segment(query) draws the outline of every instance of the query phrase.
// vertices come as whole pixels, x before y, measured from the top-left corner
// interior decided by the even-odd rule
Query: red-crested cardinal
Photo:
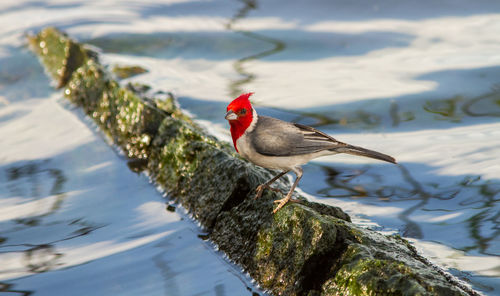
[[[248,98],[254,93],[246,93],[233,100],[228,106],[225,118],[229,123],[234,146],[237,152],[243,157],[264,168],[281,170],[283,171],[267,182],[258,186],[256,190],[256,198],[260,197],[265,188],[273,190],[270,185],[288,172],[292,171],[296,174],[296,178],[287,195],[282,199],[274,201],[279,205],[272,211],[275,213],[291,200],[291,196],[303,174],[301,166],[313,159],[322,156],[343,153],[368,157],[392,163],[397,163],[394,158],[385,154],[341,142],[326,134],[311,127],[296,123],[292,123],[265,116],[258,116]]]

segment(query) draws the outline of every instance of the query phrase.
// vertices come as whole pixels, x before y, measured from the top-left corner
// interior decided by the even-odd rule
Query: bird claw
[[[264,184],[260,184],[256,189],[256,192],[255,199],[257,199],[261,197],[264,189],[268,189],[275,192],[280,193],[284,195],[283,191],[277,188],[273,188],[268,185]]]
[[[256,189],[256,194],[254,199],[256,199],[260,198],[262,194],[265,187],[266,187],[265,184],[263,184],[259,185]]]
[[[273,201],[279,205],[273,210],[273,214],[274,214],[289,202],[294,202],[299,204],[300,200],[291,199],[291,192],[284,197],[284,198],[277,200]],[[264,184],[260,184],[256,189],[255,199],[257,199],[261,197],[264,190],[264,189],[268,189],[275,192],[280,193],[284,195],[283,191],[282,191],[278,188],[273,188],[268,185]]]
[[[279,200],[275,200],[274,203],[278,203],[278,206],[273,210],[273,214],[274,214],[279,210],[285,205],[289,202],[298,203],[300,203],[300,200],[292,199],[290,199],[292,198],[288,196],[284,198]]]

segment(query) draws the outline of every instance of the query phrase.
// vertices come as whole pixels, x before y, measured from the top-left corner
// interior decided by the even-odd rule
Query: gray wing
[[[250,132],[250,136],[255,149],[258,153],[269,156],[288,156],[306,154],[343,147],[347,144],[338,141],[324,133],[313,128],[299,124],[296,124],[265,116],[259,116],[255,128]]]

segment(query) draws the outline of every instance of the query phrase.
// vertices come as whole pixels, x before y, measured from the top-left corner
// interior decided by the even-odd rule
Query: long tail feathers
[[[357,155],[376,159],[396,164],[396,160],[392,157],[388,155],[378,152],[360,147],[351,145],[347,145],[345,146],[334,149],[335,152],[341,153],[345,153],[353,155]]]

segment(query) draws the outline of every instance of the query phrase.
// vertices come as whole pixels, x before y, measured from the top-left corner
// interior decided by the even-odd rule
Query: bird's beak
[[[225,116],[225,119],[228,120],[236,120],[238,117],[238,115],[231,110],[227,112]]]

